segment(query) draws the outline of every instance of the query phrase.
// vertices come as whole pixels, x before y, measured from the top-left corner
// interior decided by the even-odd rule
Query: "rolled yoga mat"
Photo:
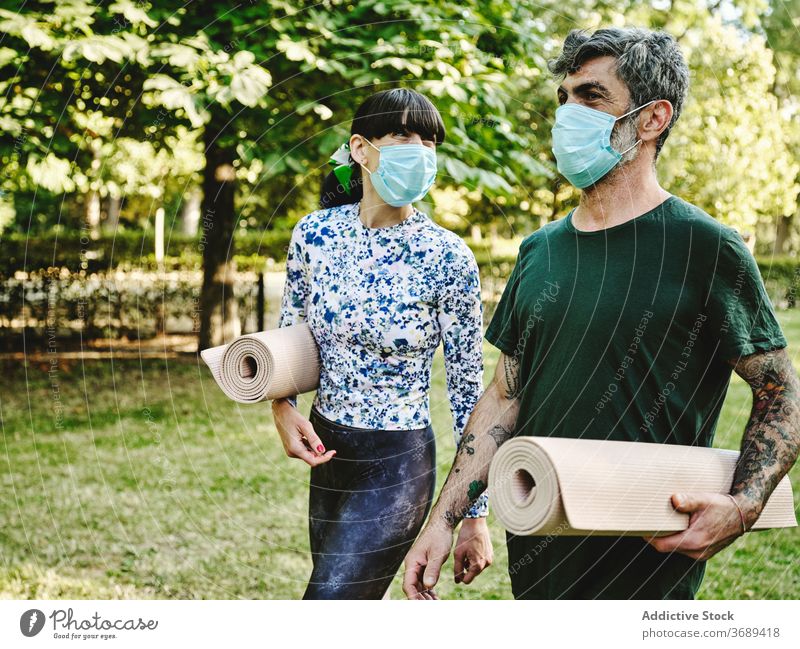
[[[527,436],[510,439],[499,448],[490,465],[488,486],[494,513],[509,532],[518,535],[589,535],[637,536],[662,535],[688,528],[689,515],[674,511],[670,497],[675,493],[710,492],[729,493],[739,452],[690,446],[636,442],[532,437]],[[792,527],[797,525],[790,481],[785,475],[771,495],[753,529]]]
[[[319,386],[320,360],[318,347],[307,322],[245,335],[228,344],[207,349],[200,352],[202,358],[208,365],[216,382],[228,397],[240,403],[250,403],[292,396],[314,390]]]

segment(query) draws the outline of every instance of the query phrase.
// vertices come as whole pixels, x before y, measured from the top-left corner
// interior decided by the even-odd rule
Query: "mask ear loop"
[[[641,138],[634,143],[634,144],[624,151],[620,153],[621,157],[641,143],[642,142]]]
[[[365,137],[360,135],[361,138],[367,143],[380,153],[380,148],[371,143],[368,138]],[[359,162],[358,164],[371,176],[372,172],[364,165]]]
[[[616,118],[615,122],[655,102],[659,100],[652,100]],[[643,141],[639,138],[633,145],[624,151],[620,153],[620,156],[623,156]]]

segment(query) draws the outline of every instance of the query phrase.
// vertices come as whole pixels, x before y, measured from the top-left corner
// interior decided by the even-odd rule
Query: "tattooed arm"
[[[775,487],[797,460],[800,449],[800,382],[785,348],[773,351],[755,353],[730,362],[737,374],[749,384],[753,393],[753,404],[750,417],[742,440],[740,457],[736,467],[729,496],[720,494],[690,494],[673,496],[673,503],[678,510],[690,514],[690,526],[685,532],[648,540],[656,549],[666,552],[676,550],[696,559],[706,560],[731,543],[754,524]]]
[[[747,355],[733,364],[735,372],[750,385],[753,393],[753,404],[750,417],[742,441],[740,458],[736,468],[730,493],[735,497],[743,511],[748,529],[755,523],[773,490],[797,460],[800,449],[800,383],[786,349]]]
[[[455,528],[487,486],[489,466],[497,448],[513,435],[519,410],[520,383],[518,358],[501,354],[493,379],[478,401],[468,420],[453,464],[425,528],[405,559],[404,590],[408,598],[436,599],[432,589],[439,579],[440,570],[450,553]]]
[[[444,522],[452,531],[470,509],[473,503],[487,487],[489,466],[496,451],[502,443],[512,436],[519,410],[519,359],[501,353],[491,384],[477,404],[470,416],[454,462],[438,500],[431,513],[431,521]]]

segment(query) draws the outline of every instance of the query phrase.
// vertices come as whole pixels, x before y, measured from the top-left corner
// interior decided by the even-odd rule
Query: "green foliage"
[[[664,182],[675,193],[688,196],[720,220],[744,233],[755,233],[759,223],[772,223],[775,216],[794,212],[799,186],[796,181],[800,168],[787,143],[792,124],[780,110],[778,100],[771,92],[776,77],[772,54],[761,36],[743,34],[732,26],[725,26],[717,19],[706,19],[685,37],[687,53],[696,73],[693,79],[691,98],[675,132],[667,141],[661,171]]]
[[[628,24],[665,28],[678,38],[692,66],[691,98],[658,163],[664,184],[725,222],[772,240],[775,215],[790,215],[796,210],[799,143],[796,1],[736,0],[729,3],[683,0],[608,2],[604,0],[547,0],[531,3],[500,0],[423,3],[400,0],[296,2],[257,0],[236,6],[172,1],[95,4],[87,0],[58,3],[44,0],[25,4],[21,11],[0,10],[0,92],[0,155],[5,171],[0,186],[6,193],[0,213],[0,227],[13,217],[16,195],[24,204],[34,192],[63,193],[138,196],[179,203],[184,188],[198,182],[202,161],[202,131],[210,131],[220,147],[235,147],[239,187],[238,206],[245,220],[266,229],[285,228],[314,207],[328,156],[348,134],[349,122],[358,103],[375,90],[404,84],[431,95],[444,117],[449,136],[440,150],[441,174],[431,197],[437,216],[446,222],[492,224],[516,235],[562,215],[578,194],[555,173],[548,134],[555,107],[555,85],[546,70],[546,59],[556,54],[568,29]],[[17,220],[28,217],[30,210],[16,208]],[[65,216],[66,225],[74,228],[81,219]],[[66,201],[71,210],[82,203]]]

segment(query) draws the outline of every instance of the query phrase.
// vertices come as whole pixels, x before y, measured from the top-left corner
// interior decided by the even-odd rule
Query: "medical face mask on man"
[[[552,131],[552,151],[556,158],[558,171],[564,176],[577,188],[582,189],[595,183],[607,174],[621,159],[623,155],[641,143],[640,139],[625,151],[619,152],[611,146],[611,136],[615,122],[657,101],[652,100],[617,118],[610,114],[575,103],[562,104],[556,111],[555,121]]]
[[[419,144],[386,145],[378,148],[366,138],[362,138],[380,153],[379,166],[373,173],[362,164],[362,168],[370,175],[370,179],[375,190],[387,204],[397,207],[409,204],[424,197],[434,183],[437,171],[437,160],[435,152],[432,148]]]

